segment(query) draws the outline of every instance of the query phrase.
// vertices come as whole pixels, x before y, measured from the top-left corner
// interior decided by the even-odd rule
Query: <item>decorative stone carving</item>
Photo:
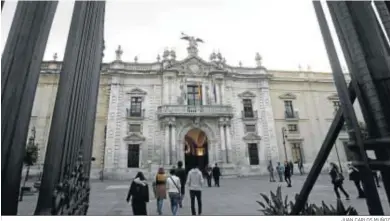
[[[254,92],[249,91],[245,91],[241,93],[238,95],[240,98],[252,98],[256,97],[256,94],[252,93]]]
[[[212,99],[209,91],[209,87],[207,84],[205,88],[206,88],[206,100],[207,104],[211,104],[212,103]]]
[[[157,59],[157,62],[160,62],[161,58],[159,54],[158,55],[156,59]]]
[[[163,56],[163,61],[164,61],[168,60],[169,54],[170,54],[168,50],[169,49],[164,49]]]
[[[122,139],[126,142],[128,142],[132,144],[139,144],[145,141],[146,139],[145,137],[138,133],[130,133],[130,134]]]
[[[121,61],[121,57],[123,53],[123,51],[120,44],[119,46],[118,44],[118,47],[116,51],[115,50],[116,55],[116,59],[117,61]]]
[[[54,53],[53,57],[53,61],[57,61],[58,55],[57,57],[57,53]]]
[[[337,93],[334,93],[326,98],[329,100],[332,101],[338,101],[339,99],[339,98]]]
[[[249,142],[259,142],[261,139],[262,138],[258,135],[254,133],[248,133],[247,135],[243,137],[243,140]]]
[[[189,47],[187,49],[190,57],[191,56],[196,56],[198,52],[198,42],[204,43],[204,41],[202,39],[194,37],[195,36],[190,36],[181,32],[182,36],[181,39],[186,40],[188,41],[189,45]]]
[[[176,54],[174,50],[171,50],[170,53],[170,59],[173,61],[177,60],[176,59]]]
[[[292,100],[296,99],[296,95],[295,95],[291,93],[286,93],[279,96],[279,98],[283,100]]]
[[[200,126],[200,120],[201,122],[200,117],[195,117],[193,120],[193,124],[194,126],[199,128]]]

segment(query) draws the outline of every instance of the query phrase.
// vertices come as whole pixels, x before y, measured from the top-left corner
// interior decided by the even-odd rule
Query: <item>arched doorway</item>
[[[199,168],[202,172],[206,168],[209,162],[208,149],[208,139],[204,131],[201,130],[197,128],[194,128],[189,131],[185,136],[184,143],[184,153],[185,167],[187,172],[191,169],[197,166],[199,166]]]

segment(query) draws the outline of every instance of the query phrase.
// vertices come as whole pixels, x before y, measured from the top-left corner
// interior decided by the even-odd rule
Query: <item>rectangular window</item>
[[[340,101],[333,101],[333,107],[335,112],[337,112],[340,107],[341,106]]]
[[[291,132],[298,132],[298,125],[296,124],[289,124],[287,125],[288,127],[288,131]]]
[[[141,117],[142,113],[142,109],[141,111],[142,105],[142,98],[140,97],[132,97],[131,99],[130,116],[135,117]]]
[[[292,143],[289,145],[291,145],[293,162],[296,163],[301,161],[302,159],[303,161],[302,156],[301,143]]]
[[[138,168],[139,166],[139,161],[140,149],[139,144],[129,144],[128,147],[128,152],[127,167],[130,168]]]
[[[129,124],[129,132],[136,133],[140,133],[141,131],[141,125],[139,124]]]
[[[246,128],[246,132],[249,133],[255,133],[256,131],[256,125],[245,125]]]
[[[285,111],[287,119],[288,118],[294,118],[294,111],[292,101],[284,101]]]
[[[250,99],[243,99],[244,116],[244,117],[249,118],[250,118],[254,117],[252,104],[252,100]]]
[[[248,145],[248,149],[250,165],[259,165],[259,155],[258,150],[257,143],[249,143]]]
[[[201,86],[199,85],[188,85],[187,88],[187,104],[190,105],[202,105],[202,95]]]

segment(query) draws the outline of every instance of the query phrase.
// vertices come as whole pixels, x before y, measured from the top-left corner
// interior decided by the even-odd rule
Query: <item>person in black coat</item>
[[[147,210],[146,203],[149,202],[149,189],[144,175],[142,172],[138,172],[136,176],[130,186],[129,191],[127,195],[126,201],[129,203],[131,199],[131,201],[133,213],[135,215],[147,215]]]
[[[207,181],[208,188],[209,187],[213,186],[212,185],[212,168],[209,166],[207,166],[206,169],[205,174]]]
[[[183,169],[183,163],[184,162],[180,161],[177,163],[178,167],[175,171],[176,176],[178,176],[180,180],[181,186],[181,198],[179,203],[179,207],[182,208],[182,203],[185,193],[185,187],[187,176],[185,169]]]
[[[348,167],[349,179],[353,181],[358,191],[358,198],[365,198],[365,195],[360,183],[361,180],[359,170],[353,166],[351,165],[353,164],[348,164]]]
[[[217,162],[212,170],[212,175],[214,179],[215,185],[215,186],[220,187],[219,181],[221,174],[220,169],[217,164]]]
[[[329,173],[331,178],[331,181],[334,187],[334,191],[338,199],[340,199],[340,195],[338,191],[338,189],[340,189],[346,197],[346,200],[349,200],[349,195],[345,190],[343,186],[344,177],[343,176],[339,171],[339,170],[336,164],[332,162],[331,164],[330,162],[331,169]]]
[[[290,163],[286,161],[285,163],[284,174],[285,180],[287,184],[287,187],[292,187],[291,182],[291,170]]]

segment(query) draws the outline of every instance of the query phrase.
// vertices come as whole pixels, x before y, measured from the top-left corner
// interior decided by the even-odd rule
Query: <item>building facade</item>
[[[150,175],[160,167],[170,168],[179,161],[183,161],[188,169],[198,164],[201,168],[218,163],[221,167],[224,175],[240,176],[265,174],[270,161],[275,165],[286,160],[305,163],[305,170],[309,169],[316,156],[339,104],[331,73],[315,73],[311,71],[271,71],[262,66],[260,54],[255,54],[254,59],[256,66],[252,68],[239,66],[235,67],[228,65],[221,53],[212,53],[207,61],[198,56],[198,48],[194,39],[189,38],[188,56],[182,60],[176,60],[176,52],[167,50],[153,63],[125,62],[121,60],[122,50],[118,48],[115,61],[103,65],[100,84],[94,140],[93,155],[96,159],[92,164],[92,178],[103,177],[113,179],[130,179],[140,170]],[[54,60],[43,64],[31,119],[30,127],[35,128],[38,143],[40,147],[39,162],[43,162],[55,99],[61,63]],[[340,137],[329,160],[345,164],[347,156],[343,143],[349,137],[344,133]]]

